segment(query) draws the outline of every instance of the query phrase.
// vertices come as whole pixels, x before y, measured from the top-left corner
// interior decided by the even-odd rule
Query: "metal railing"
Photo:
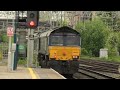
[[[0,43],[0,61],[4,61],[2,62],[7,61],[8,57],[8,43],[2,43],[4,42]]]

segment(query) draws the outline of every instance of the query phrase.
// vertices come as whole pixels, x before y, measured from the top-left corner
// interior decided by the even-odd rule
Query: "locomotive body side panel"
[[[47,43],[46,38],[47,37],[41,37],[40,40],[40,49],[39,53],[46,54],[46,50],[47,52],[46,47]]]

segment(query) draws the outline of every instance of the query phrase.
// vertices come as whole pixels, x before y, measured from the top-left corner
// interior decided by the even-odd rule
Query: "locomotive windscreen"
[[[75,35],[67,35],[65,38],[65,45],[68,46],[80,46],[80,37]]]
[[[59,45],[63,46],[63,36],[61,35],[62,36],[54,35],[56,36],[51,36],[50,39],[50,45],[54,45],[52,46],[57,45],[59,46]]]
[[[59,45],[62,46],[80,46],[80,36],[73,33],[55,33],[50,35],[50,39],[49,42],[50,40],[49,44],[52,46],[58,45],[59,47]]]

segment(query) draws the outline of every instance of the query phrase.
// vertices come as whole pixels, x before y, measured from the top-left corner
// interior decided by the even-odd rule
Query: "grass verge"
[[[79,58],[82,59],[90,60],[88,59],[93,60],[99,60],[108,61],[119,62],[120,64],[120,56],[108,57],[108,59],[104,58],[95,57],[85,56],[84,57],[83,55]]]

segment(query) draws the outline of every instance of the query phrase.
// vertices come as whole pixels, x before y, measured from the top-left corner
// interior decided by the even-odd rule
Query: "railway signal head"
[[[39,11],[27,11],[27,27],[30,28],[37,28],[39,19]]]
[[[30,26],[34,26],[33,27],[35,26],[35,22],[34,21],[30,21]]]

